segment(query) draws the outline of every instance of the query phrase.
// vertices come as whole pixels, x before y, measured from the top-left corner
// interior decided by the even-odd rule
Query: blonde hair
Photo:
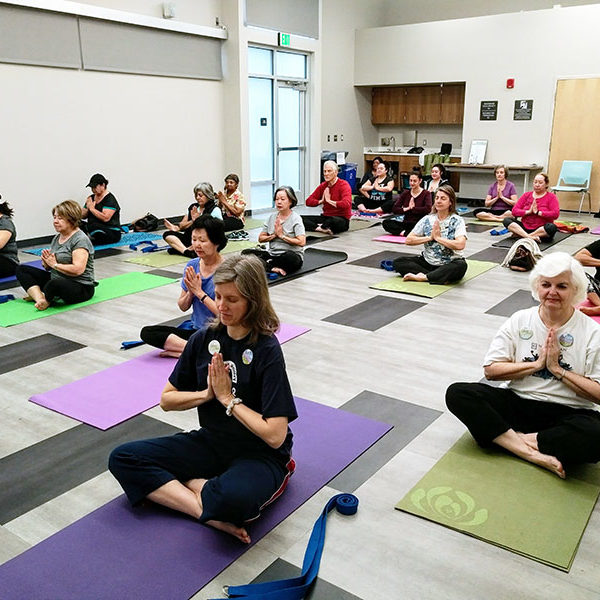
[[[233,255],[227,257],[217,269],[214,274],[213,279],[215,285],[233,282],[240,293],[248,301],[248,308],[243,322],[245,326],[249,328],[251,333],[250,342],[254,344],[258,339],[259,335],[273,335],[279,328],[280,322],[271,303],[268,288],[264,265],[260,259],[252,255]],[[212,328],[223,328],[219,316],[212,323]]]
[[[82,218],[82,210],[79,204],[72,200],[66,200],[57,205],[52,208],[52,216],[56,215],[66,220],[74,227],[78,227],[79,224]]]

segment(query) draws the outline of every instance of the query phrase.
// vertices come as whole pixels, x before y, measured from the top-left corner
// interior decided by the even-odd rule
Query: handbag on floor
[[[536,263],[542,255],[538,245],[532,238],[522,238],[514,243],[507,254],[501,266],[507,267],[515,271],[528,271],[532,270]]]
[[[143,217],[138,219],[132,223],[134,231],[139,232],[148,232],[157,230],[159,225],[159,220],[154,214],[148,213]]]

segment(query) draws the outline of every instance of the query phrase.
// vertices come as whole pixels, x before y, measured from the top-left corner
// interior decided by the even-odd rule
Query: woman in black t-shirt
[[[360,212],[381,212],[384,206],[386,207],[391,204],[394,185],[394,179],[388,174],[388,164],[382,161],[377,167],[376,176],[368,180],[361,188],[361,193],[368,193],[370,197],[357,200],[357,207]]]
[[[16,269],[19,264],[16,240],[16,230],[12,220],[13,210],[9,207],[8,202],[0,202],[0,278],[10,277],[15,275]]]
[[[295,468],[291,455],[292,435],[288,425],[297,415],[280,346],[274,334],[280,324],[270,302],[263,263],[256,256],[228,256],[214,274],[215,294],[218,316],[213,325],[194,334],[187,344],[161,395],[161,407],[167,411],[197,408],[201,429],[163,438],[127,443],[113,450],[108,465],[134,506],[147,499],[196,518],[201,522],[233,535],[246,544],[251,542],[244,524],[258,517],[262,508],[281,494]]]
[[[93,245],[113,244],[120,240],[122,233],[120,221],[120,207],[114,195],[107,190],[108,180],[101,174],[97,173],[92,176],[86,187],[90,187],[93,193],[86,200],[85,204],[82,208],[82,218],[88,220],[80,223],[81,230],[85,232],[91,240]]]

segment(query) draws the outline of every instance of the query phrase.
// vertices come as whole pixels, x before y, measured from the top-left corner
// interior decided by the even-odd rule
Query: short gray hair
[[[535,300],[539,301],[537,290],[540,279],[546,277],[555,277],[560,274],[569,272],[575,290],[575,294],[573,300],[574,306],[585,300],[588,284],[585,272],[581,264],[569,254],[565,252],[555,252],[543,256],[536,264],[529,276],[529,281],[532,295]]]
[[[326,160],[323,164],[323,168],[328,165],[335,169],[337,171],[339,171],[339,167],[337,163],[335,161],[331,160]]]

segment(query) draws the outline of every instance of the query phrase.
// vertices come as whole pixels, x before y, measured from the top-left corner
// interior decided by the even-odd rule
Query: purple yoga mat
[[[42,264],[41,260],[36,260],[34,261],[27,262],[25,263],[21,263],[23,264],[42,269]],[[8,277],[0,278],[0,284],[7,283],[13,281],[17,281],[15,276],[10,276]]]
[[[590,234],[599,235],[600,235],[600,226],[597,227],[590,230]]]
[[[103,430],[110,428],[159,404],[161,393],[176,363],[176,358],[161,358],[158,351],[153,351],[50,391],[32,396],[29,401]],[[308,328],[287,324],[281,324],[280,329],[276,334],[281,344],[310,331]]]
[[[383,235],[372,239],[374,240],[372,241],[386,242],[402,244],[405,244],[406,238],[405,236],[385,235]]]
[[[1,594],[2,600],[80,600],[84,599],[107,600],[122,598],[129,600],[186,600],[245,552],[247,547],[226,534],[215,531],[183,516],[155,507],[131,508],[122,495],[0,567]],[[391,426],[340,410],[297,398],[298,418],[292,425],[294,436],[294,457],[298,466],[283,496],[265,510],[262,516],[248,527],[253,545],[313,495],[389,430]],[[317,517],[316,513],[306,524],[307,530]],[[348,521],[338,526],[352,527],[352,522]],[[248,583],[233,580],[231,584]]]

